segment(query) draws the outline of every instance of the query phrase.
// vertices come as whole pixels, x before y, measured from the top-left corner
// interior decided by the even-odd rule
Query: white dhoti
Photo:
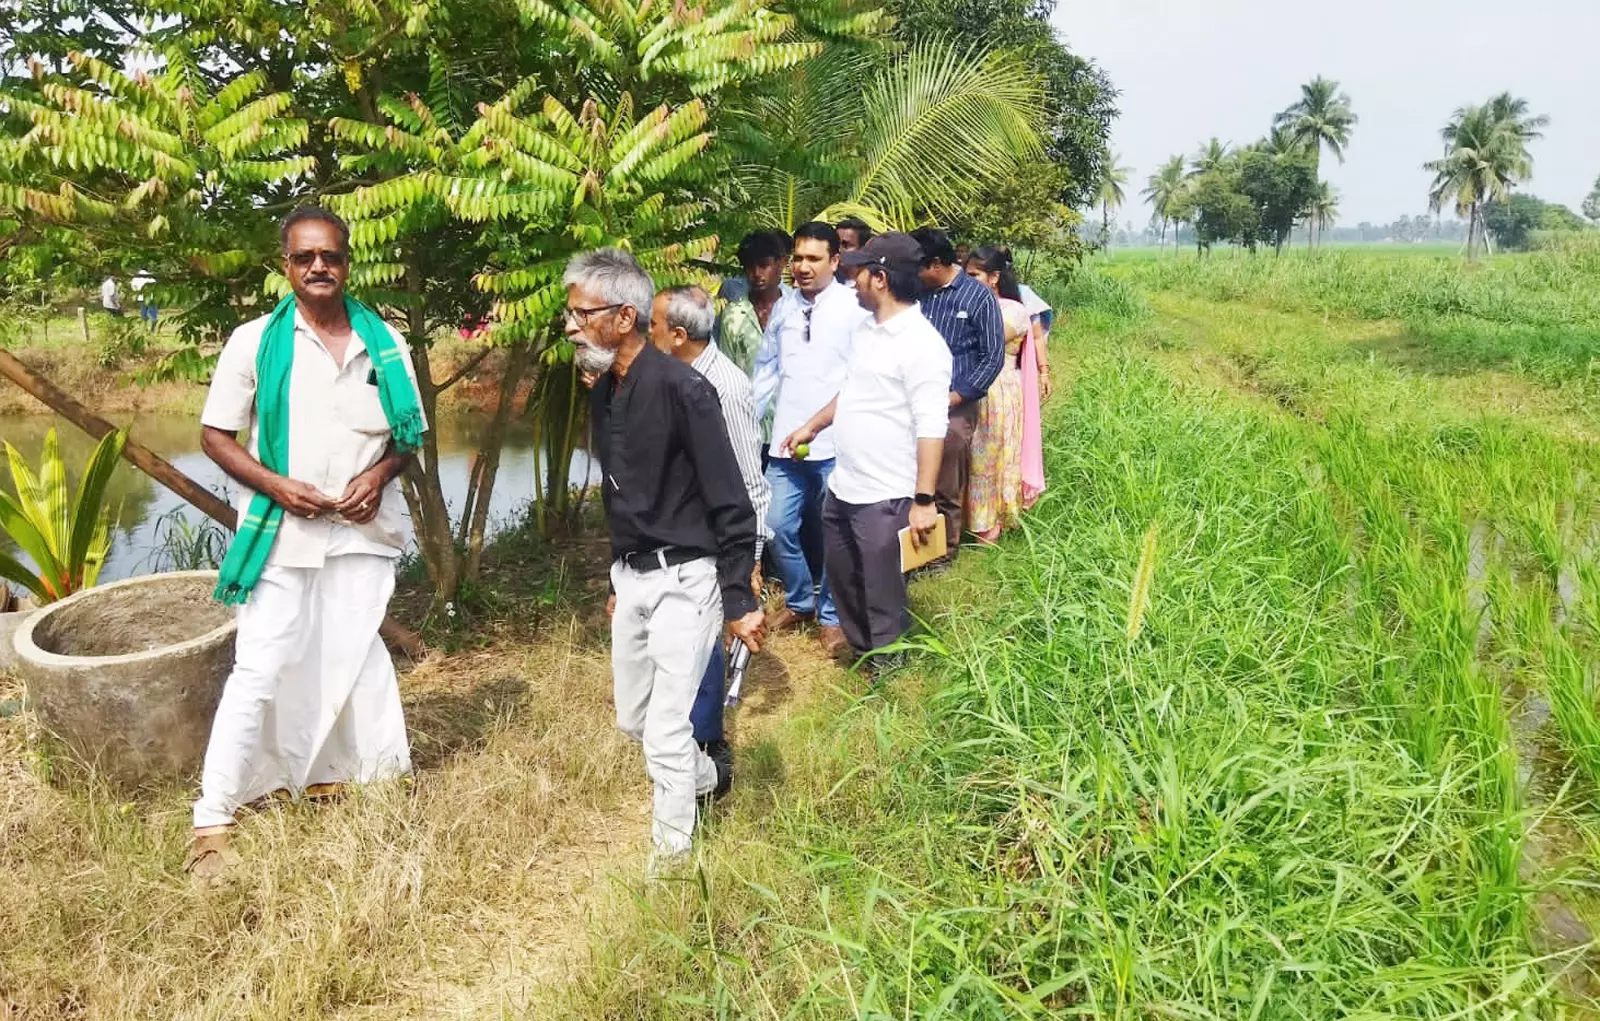
[[[387,556],[352,552],[328,557],[320,569],[268,566],[239,612],[235,662],[215,715],[202,774],[202,793],[193,810],[196,828],[231,823],[237,808],[281,788],[297,795],[310,785],[350,781],[363,782],[394,778],[411,772],[409,750],[395,670],[378,632],[395,585],[394,561]]]
[[[657,853],[673,855],[690,850],[697,809],[696,796],[710,792],[717,783],[716,765],[695,743],[689,713],[724,623],[716,563],[708,557],[652,571],[639,571],[618,561],[610,570],[617,601],[612,619],[614,694],[619,729],[642,744],[646,769],[654,784],[652,838]]]

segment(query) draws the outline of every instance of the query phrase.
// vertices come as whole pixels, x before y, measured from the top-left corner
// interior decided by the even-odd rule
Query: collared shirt
[[[914,496],[917,478],[917,440],[945,438],[948,427],[948,394],[951,386],[952,356],[943,338],[917,307],[910,307],[882,323],[870,318],[856,330],[847,377],[839,394],[832,429],[837,459],[829,481],[829,489],[839,500],[858,505]]]
[[[100,290],[100,295],[103,308],[107,310],[120,310],[120,300],[117,282],[112,278],[108,277],[102,283]]]
[[[288,477],[316,486],[325,496],[341,498],[352,479],[382,459],[389,445],[390,428],[372,378],[373,363],[360,336],[352,332],[343,367],[337,365],[314,331],[296,311],[288,399]],[[286,514],[269,557],[268,565],[319,569],[329,555],[358,552],[398,558],[405,544],[408,520],[398,478],[386,485],[374,520],[357,526],[331,515],[313,520]],[[259,415],[255,404],[257,357],[269,315],[237,327],[220,354],[201,419],[203,425],[232,432],[250,428],[248,452],[259,458]],[[416,379],[405,339],[390,326],[407,374]],[[254,493],[242,486],[237,508],[241,519]]]
[[[756,518],[729,441],[718,396],[711,384],[692,368],[646,343],[620,383],[612,372],[603,373],[591,392],[593,446],[602,467],[602,493],[609,527],[613,561],[632,554],[670,549],[716,558],[725,619],[734,620],[757,608],[750,582],[755,563]]]
[[[844,380],[854,329],[871,314],[861,307],[854,291],[830,279],[828,285],[810,301],[798,289],[781,298],[771,315],[752,377],[756,415],[761,418],[775,399],[771,436],[781,439],[800,427],[833,400]],[[832,438],[826,430],[811,444],[808,460],[827,460],[834,457]]]
[[[951,283],[922,297],[920,304],[923,313],[945,339],[953,358],[952,388],[967,403],[982,400],[1003,366],[1005,348],[1003,326],[997,299],[986,285],[959,271]]]
[[[756,517],[758,533],[754,556],[759,563],[765,541],[770,535],[766,520],[771,500],[771,488],[762,469],[759,448],[762,435],[754,415],[751,384],[747,375],[714,342],[708,344],[691,366],[711,383],[717,393],[729,438],[745,488]]]

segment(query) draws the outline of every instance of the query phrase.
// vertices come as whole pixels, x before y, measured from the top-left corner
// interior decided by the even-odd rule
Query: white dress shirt
[[[377,386],[368,380],[374,365],[359,335],[353,333],[341,368],[297,310],[295,314],[293,362],[289,380],[288,477],[315,485],[324,495],[339,499],[352,479],[381,460],[390,441],[390,428],[379,399]],[[320,568],[329,555],[368,553],[398,558],[405,546],[408,518],[397,478],[384,488],[375,518],[358,526],[331,515],[312,520],[286,513],[267,563],[281,567]],[[259,418],[255,404],[257,356],[269,315],[237,327],[221,352],[201,418],[203,425],[233,432],[250,428],[248,451],[258,459]],[[389,326],[408,374],[415,380],[415,372],[405,340]],[[237,508],[242,520],[254,492],[242,486]]]
[[[762,470],[760,455],[761,431],[753,411],[751,381],[713,340],[692,363],[692,368],[706,378],[717,392],[731,445],[757,520],[756,560],[759,564],[765,542],[771,535],[766,517],[771,501],[771,488]]]
[[[871,315],[859,305],[855,291],[830,279],[829,284],[810,301],[797,289],[779,300],[770,317],[752,375],[754,409],[758,422],[777,395],[771,434],[775,444],[800,427],[834,398],[844,381],[854,329]],[[833,438],[825,431],[811,445],[807,460],[825,460],[835,457]]]
[[[861,505],[914,496],[917,479],[917,440],[945,438],[948,427],[948,395],[951,387],[952,355],[941,334],[914,305],[882,323],[871,317],[857,328],[845,383],[840,391],[832,427],[821,435],[832,434],[837,460],[828,485],[834,496],[847,503]]]

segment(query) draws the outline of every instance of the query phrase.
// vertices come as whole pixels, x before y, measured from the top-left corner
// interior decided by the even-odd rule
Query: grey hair
[[[638,326],[641,331],[648,327],[655,293],[653,281],[630,253],[612,246],[576,255],[567,265],[563,278],[564,287],[580,286],[595,293],[607,304],[631,306],[636,310]]]
[[[692,285],[680,285],[666,289],[663,293],[667,295],[666,314],[666,325],[668,329],[683,327],[690,341],[697,343],[710,342],[715,320],[715,312],[709,296],[702,288]]]

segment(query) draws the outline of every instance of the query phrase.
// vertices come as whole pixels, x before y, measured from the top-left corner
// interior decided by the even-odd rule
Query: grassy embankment
[[[1592,557],[1593,426],[1576,362],[1550,376],[1534,349],[1464,365],[1424,335],[1444,317],[1333,303],[1321,281],[1327,261],[1097,269],[1052,296],[1068,311],[1055,350],[1061,388],[1046,436],[1051,489],[1020,532],[915,593],[933,629],[913,667],[867,698],[797,641],[779,642],[735,722],[743,778],[732,803],[706,832],[700,869],[682,882],[644,890],[635,881],[646,812],[636,756],[611,732],[593,556],[543,551],[532,574],[510,542],[506,600],[482,604],[477,646],[420,668],[405,680],[423,770],[414,794],[382,790],[324,810],[266,813],[245,823],[248,868],[223,892],[191,892],[176,872],[186,823],[181,791],[130,801],[74,782],[27,739],[27,715],[0,723],[0,931],[39,935],[0,950],[0,990],[32,1017],[952,1017],[1552,1017],[1589,996],[1600,742],[1591,677],[1600,633],[1600,578]],[[1584,268],[1566,286],[1575,323],[1592,329],[1593,276]],[[1474,301],[1518,264],[1499,261],[1460,284]],[[1247,273],[1252,303],[1217,296]],[[1500,319],[1451,317],[1472,338]]]
[[[1600,632],[1600,575],[1593,566],[1593,418],[1571,395],[1589,376],[1578,356],[1596,329],[1593,264],[1506,260],[1469,275],[1452,261],[1373,263],[1339,253],[1323,259],[1141,266],[1116,278],[1094,271],[1058,297],[1075,306],[1055,359],[1077,373],[1047,437],[1051,489],[1026,529],[923,596],[934,630],[924,684],[856,702],[778,745],[795,767],[782,796],[718,829],[696,882],[604,927],[602,965],[567,992],[568,1010],[580,1017],[1555,1017],[1567,1002],[1592,1012],[1599,746],[1592,675]],[[1148,609],[1137,627],[1142,547],[1157,535]],[[1408,306],[1429,294],[1440,280],[1456,296],[1442,307]]]

